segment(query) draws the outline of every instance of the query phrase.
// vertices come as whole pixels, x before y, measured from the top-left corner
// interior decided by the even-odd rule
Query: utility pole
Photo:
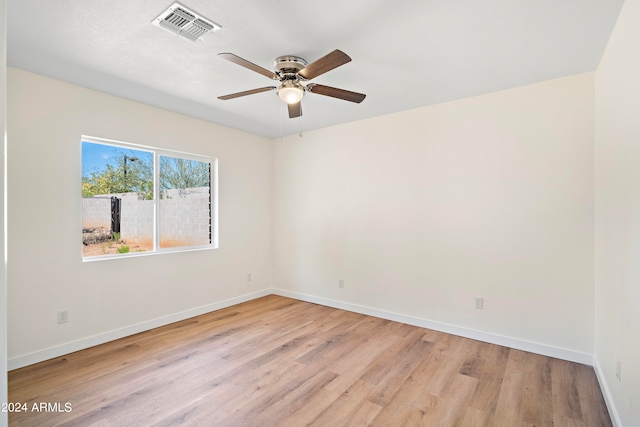
[[[132,157],[128,156],[125,153],[124,158],[124,165],[123,169],[124,173],[124,185],[126,192],[129,192],[129,189],[127,181],[127,160],[133,161],[137,161],[140,160],[136,157]]]

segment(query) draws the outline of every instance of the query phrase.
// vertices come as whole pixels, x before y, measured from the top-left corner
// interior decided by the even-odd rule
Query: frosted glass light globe
[[[297,83],[290,81],[284,81],[278,90],[278,95],[282,101],[288,104],[295,104],[299,102],[302,98],[304,94],[303,88]]]

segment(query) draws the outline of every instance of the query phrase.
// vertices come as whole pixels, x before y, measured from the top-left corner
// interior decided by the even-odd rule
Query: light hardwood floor
[[[272,295],[10,372],[9,377],[9,401],[27,404],[28,412],[9,414],[10,426],[161,426],[182,425],[205,426],[423,426],[612,426],[592,367],[466,339],[417,327]],[[34,403],[49,403],[60,412],[31,412]]]

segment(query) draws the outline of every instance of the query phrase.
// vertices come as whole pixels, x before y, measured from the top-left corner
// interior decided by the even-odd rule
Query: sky
[[[88,176],[93,172],[100,173],[108,163],[114,163],[116,158],[121,158],[123,153],[132,157],[142,157],[146,152],[114,146],[83,141],[82,144],[82,168],[83,176]]]

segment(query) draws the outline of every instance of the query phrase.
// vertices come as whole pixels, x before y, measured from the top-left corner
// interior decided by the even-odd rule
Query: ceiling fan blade
[[[346,90],[323,85],[317,84],[310,84],[305,88],[312,93],[328,96],[352,102],[359,103],[365,99],[366,95],[359,93]]]
[[[274,80],[278,80],[278,77],[275,73],[257,65],[238,56],[234,54],[230,53],[220,53],[217,55],[229,61],[263,75]]]
[[[351,59],[348,55],[337,49],[308,65],[297,73],[305,79],[310,80],[351,61]]]
[[[290,118],[294,118],[302,116],[302,113],[301,102],[297,102],[299,103],[292,104],[288,104],[288,108],[289,116]]]
[[[224,100],[228,100],[240,97],[254,94],[264,92],[271,91],[276,89],[276,87],[272,86],[268,87],[261,88],[249,90],[241,92],[231,94],[223,96],[219,96],[218,99]]]

